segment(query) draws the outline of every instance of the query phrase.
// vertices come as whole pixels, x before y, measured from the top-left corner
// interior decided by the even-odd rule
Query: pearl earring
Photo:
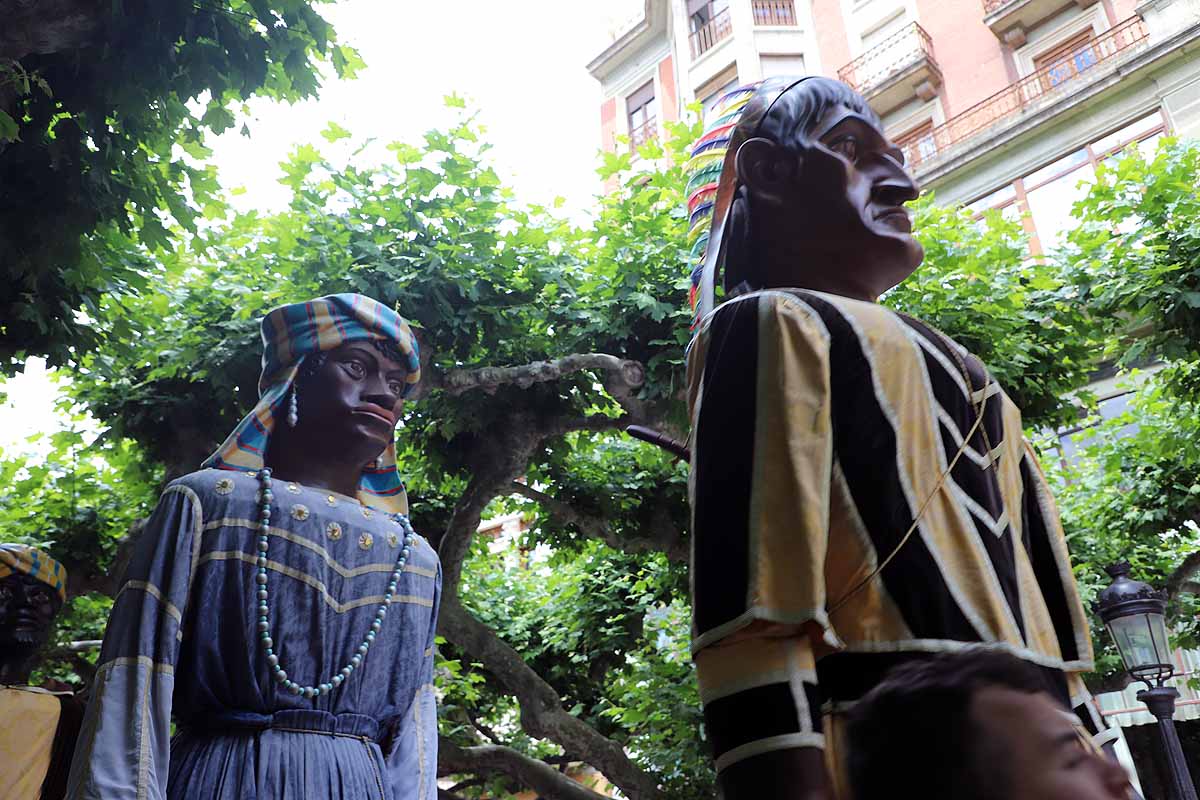
[[[290,427],[295,428],[298,422],[298,406],[297,397],[298,393],[296,385],[294,383],[291,389],[291,394],[287,419]]]

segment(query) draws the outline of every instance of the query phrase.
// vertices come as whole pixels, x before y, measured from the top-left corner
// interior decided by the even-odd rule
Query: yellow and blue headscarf
[[[26,574],[54,588],[62,602],[66,602],[66,591],[67,571],[59,562],[40,549],[31,546],[18,544],[0,544],[0,580],[15,573]]]
[[[256,406],[238,425],[216,452],[204,462],[203,467],[254,472],[262,468],[270,436],[278,420],[285,418],[289,393],[305,357],[357,341],[386,341],[395,346],[406,360],[407,375],[404,395],[408,395],[420,380],[418,344],[407,321],[394,311],[368,297],[350,293],[331,295],[306,302],[283,306],[270,311],[262,321],[263,366],[259,384],[260,397]],[[407,496],[396,467],[395,443],[388,445],[377,466],[365,467],[359,482],[358,497],[364,504],[388,513],[408,514]]]

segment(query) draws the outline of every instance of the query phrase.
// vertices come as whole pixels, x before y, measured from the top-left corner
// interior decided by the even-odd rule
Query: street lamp
[[[1137,692],[1137,699],[1145,704],[1158,723],[1170,770],[1171,796],[1172,800],[1198,800],[1173,721],[1175,702],[1179,695],[1175,688],[1163,685],[1174,673],[1164,619],[1167,596],[1149,585],[1129,578],[1130,564],[1122,562],[1107,567],[1106,571],[1114,582],[1099,594],[1095,607],[1118,647],[1126,669],[1133,678],[1146,684],[1147,688]]]

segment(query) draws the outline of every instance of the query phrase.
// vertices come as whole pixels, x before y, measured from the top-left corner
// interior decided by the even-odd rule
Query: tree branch
[[[509,776],[548,800],[607,800],[606,796],[598,793],[577,782],[545,763],[504,746],[488,745],[464,748],[439,735],[439,775],[462,773],[498,772]]]
[[[625,417],[587,416],[561,416],[545,419],[515,413],[503,430],[483,439],[471,458],[471,479],[456,504],[439,546],[443,572],[443,590],[439,615],[439,633],[483,664],[520,703],[522,729],[531,736],[552,740],[569,752],[598,769],[631,800],[648,800],[659,797],[655,780],[631,762],[621,745],[605,737],[581,719],[567,713],[557,692],[491,629],[476,619],[462,604],[457,594],[463,563],[488,502],[503,493],[526,471],[533,453],[546,439],[580,430],[602,431],[623,428],[628,421]],[[470,749],[493,757],[507,748],[493,751]]]
[[[536,383],[551,382],[584,370],[595,370],[607,373],[603,381],[607,388],[612,383],[610,391],[627,392],[643,386],[646,372],[640,363],[605,354],[572,354],[556,360],[533,362],[525,365],[509,367],[489,367],[440,371],[430,367],[410,397],[416,400],[434,389],[441,388],[455,395],[478,389],[490,393],[505,385],[514,385],[525,389]]]
[[[466,715],[474,728],[493,744],[503,746],[503,742],[498,736],[493,729],[478,720],[470,707],[463,707]]]
[[[1184,584],[1190,580],[1200,568],[1200,551],[1196,551],[1187,556],[1183,561],[1171,574],[1167,579],[1165,588],[1169,597],[1173,597],[1181,591]]]
[[[519,654],[493,631],[474,617],[457,598],[443,595],[438,626],[446,637],[484,664],[517,699],[520,705],[522,728],[532,736],[551,740],[598,769],[632,800],[658,797],[654,779],[633,764],[619,744],[603,736],[586,723],[566,711],[558,694],[538,673],[528,666]]]
[[[510,487],[512,492],[537,502],[548,514],[569,525],[573,525],[587,537],[600,540],[610,547],[627,553],[662,552],[672,561],[685,562],[689,559],[689,544],[665,519],[645,538],[622,538],[612,531],[608,520],[582,512],[567,503],[524,484],[514,481]]]

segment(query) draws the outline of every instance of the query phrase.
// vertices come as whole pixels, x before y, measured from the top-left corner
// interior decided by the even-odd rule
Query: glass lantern
[[[1120,652],[1127,671],[1134,678],[1150,686],[1163,684],[1174,672],[1164,618],[1166,595],[1145,583],[1129,579],[1130,565],[1120,562],[1105,569],[1115,581],[1098,596],[1096,608]]]

